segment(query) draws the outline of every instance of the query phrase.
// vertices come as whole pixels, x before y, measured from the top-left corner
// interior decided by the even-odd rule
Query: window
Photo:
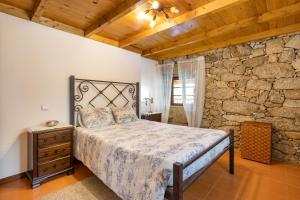
[[[171,105],[180,106],[184,105],[183,104],[182,93],[182,84],[178,77],[173,77],[172,86],[171,101]],[[186,94],[187,98],[186,100],[187,104],[193,104],[194,94],[194,83],[187,83],[186,86]]]
[[[183,103],[182,98],[182,86],[181,82],[180,82],[178,77],[173,77],[172,87],[171,100],[171,104],[174,105],[182,106]]]

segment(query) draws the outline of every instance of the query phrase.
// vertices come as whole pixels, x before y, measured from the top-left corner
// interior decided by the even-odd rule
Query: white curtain
[[[172,62],[164,64],[158,64],[156,67],[156,72],[154,80],[155,87],[154,96],[154,110],[160,112],[162,112],[162,122],[167,123],[168,121],[170,108],[171,96],[172,82],[174,63]]]
[[[179,80],[181,81],[182,85],[183,104],[189,126],[200,127],[202,119],[204,107],[205,91],[205,61],[203,56],[200,57],[178,61],[178,68]]]

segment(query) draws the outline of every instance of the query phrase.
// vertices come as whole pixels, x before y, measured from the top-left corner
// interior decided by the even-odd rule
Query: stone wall
[[[273,159],[296,163],[300,163],[300,49],[300,34],[287,35],[271,38],[260,41],[218,49],[205,53],[206,65],[206,96],[204,117],[202,127],[225,129],[235,128],[236,132],[235,138],[237,147],[239,147],[240,136],[240,123],[249,120],[254,121],[269,122],[273,124]]]

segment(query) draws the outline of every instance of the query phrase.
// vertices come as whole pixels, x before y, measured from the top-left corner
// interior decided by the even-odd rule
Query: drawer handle
[[[47,157],[48,155],[48,153],[44,153],[44,156]]]
[[[43,171],[46,172],[48,171],[48,168],[44,168]]]
[[[54,153],[57,154],[58,152],[58,150],[55,150]]]

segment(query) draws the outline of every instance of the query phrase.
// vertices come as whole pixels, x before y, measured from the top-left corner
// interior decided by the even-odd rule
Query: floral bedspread
[[[80,160],[99,178],[120,197],[125,200],[163,200],[165,191],[167,186],[171,186],[173,181],[172,171],[174,162],[185,162],[196,154],[203,151],[217,140],[226,134],[225,132],[220,130],[196,128],[166,124],[143,120],[121,124],[113,125],[97,129],[76,128],[75,141],[75,157]],[[192,173],[201,168],[220,153],[229,144],[229,140],[225,140],[187,168],[184,172],[184,178],[189,177]]]

